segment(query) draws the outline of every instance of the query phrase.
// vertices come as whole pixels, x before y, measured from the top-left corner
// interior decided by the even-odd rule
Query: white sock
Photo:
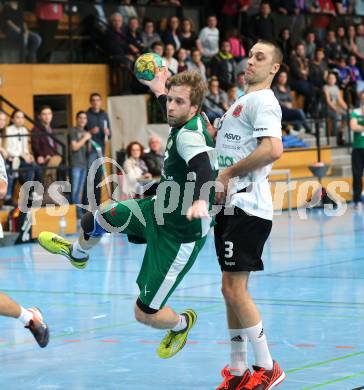
[[[33,313],[30,311],[21,307],[21,313],[19,317],[18,317],[21,322],[25,325],[28,325],[31,319],[32,321],[33,317]]]
[[[172,329],[173,331],[178,332],[185,329],[187,327],[187,323],[186,316],[184,315],[179,315],[179,321],[177,325],[173,328]]]
[[[262,322],[260,322],[254,326],[249,328],[245,328],[244,331],[248,338],[251,343],[255,357],[255,363],[257,366],[265,368],[267,370],[271,370],[273,367],[273,361],[271,356],[269,350],[266,337],[263,330]]]
[[[85,252],[87,255],[87,251],[82,248],[79,243],[77,239],[72,245],[71,253],[74,258],[79,259],[84,258],[85,256]]]
[[[247,354],[247,337],[243,329],[229,329],[230,341],[231,352],[230,353],[230,364],[229,369],[231,374],[237,376],[242,376],[248,367]]]

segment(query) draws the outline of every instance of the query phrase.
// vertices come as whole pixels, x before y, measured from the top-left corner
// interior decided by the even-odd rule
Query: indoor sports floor
[[[164,333],[140,325],[133,319],[133,304],[138,292],[135,282],[145,246],[130,245],[123,236],[104,237],[101,245],[92,253],[92,260],[86,270],[76,270],[62,257],[49,255],[36,244],[0,248],[0,288],[25,306],[39,305],[51,329],[51,342],[44,351],[36,345],[29,332],[23,329],[18,320],[0,318],[0,383],[3,390],[31,389],[36,390],[89,390],[93,389],[108,390],[213,390],[220,382],[220,370],[228,361],[229,352],[223,300],[220,291],[220,274],[215,256],[212,235],[195,265],[169,302],[179,311],[191,307],[197,311],[199,318],[184,349],[172,359],[164,361],[156,356],[155,350]],[[279,388],[283,390],[334,389],[344,390],[364,387],[364,226],[364,215],[349,209],[343,217],[327,217],[320,211],[311,212],[306,220],[299,219],[296,210],[290,219],[286,213],[276,217],[272,234],[265,250],[265,272],[252,275],[250,288],[262,313],[272,354],[286,371],[287,379]]]

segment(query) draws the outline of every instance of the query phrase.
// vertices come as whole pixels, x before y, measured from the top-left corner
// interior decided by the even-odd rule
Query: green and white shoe
[[[78,258],[73,257],[71,252],[72,248],[72,244],[68,241],[62,237],[54,233],[50,232],[41,232],[38,237],[38,242],[44,249],[53,254],[57,254],[65,256],[71,263],[75,267],[79,269],[85,268],[89,259],[89,255],[84,251],[84,257]]]
[[[173,357],[176,354],[183,348],[186,343],[189,331],[191,330],[195,323],[197,319],[197,315],[195,311],[191,309],[188,309],[180,314],[186,316],[187,324],[187,329],[177,332],[170,330],[161,342],[157,350],[157,353],[160,358],[165,359]]]

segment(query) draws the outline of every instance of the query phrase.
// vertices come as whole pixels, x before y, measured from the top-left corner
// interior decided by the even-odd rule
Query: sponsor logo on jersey
[[[266,131],[269,129],[267,128],[255,128],[254,131]]]
[[[231,133],[225,133],[224,138],[228,140],[235,141],[240,141],[242,137],[240,135]]]
[[[235,117],[236,118],[237,116],[238,118],[241,113],[243,109],[243,105],[241,104],[240,104],[236,106],[232,114],[234,118]]]

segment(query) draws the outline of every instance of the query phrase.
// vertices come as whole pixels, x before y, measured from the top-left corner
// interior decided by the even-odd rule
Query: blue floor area
[[[50,326],[52,334],[49,346],[43,350],[37,346],[31,336],[17,320],[0,318],[1,388],[5,390],[30,389],[52,390],[56,389],[149,390],[165,389],[184,390],[213,390],[220,382],[220,370],[228,361],[229,353],[223,300],[220,291],[220,276],[211,236],[193,268],[170,300],[172,307],[179,311],[190,307],[196,310],[199,317],[185,348],[172,359],[164,361],[156,356],[155,350],[164,333],[140,325],[133,319],[133,305],[138,293],[135,282],[145,246],[130,245],[123,236],[109,236],[103,238],[101,245],[93,251],[92,259],[86,270],[76,270],[62,257],[49,255],[36,244],[1,248],[0,261],[0,287],[24,306],[39,306]],[[265,249],[265,271],[251,276],[250,290],[260,308],[273,356],[286,371],[287,379],[279,388],[283,390],[334,389],[352,389],[364,386],[364,215],[348,210],[343,217],[327,217],[321,212],[311,212],[306,220],[299,219],[295,211],[290,219],[286,213],[276,217],[270,240]]]

